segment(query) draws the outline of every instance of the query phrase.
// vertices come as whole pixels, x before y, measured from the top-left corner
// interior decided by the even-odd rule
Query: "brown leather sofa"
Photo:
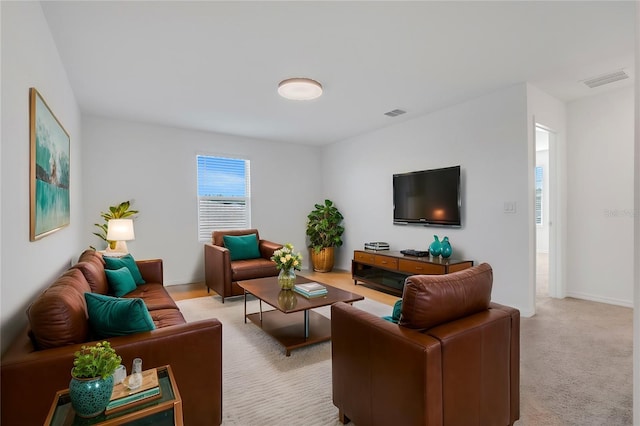
[[[87,250],[81,256],[78,263],[63,274],[32,303],[27,312],[30,321],[29,328],[12,343],[2,357],[1,368],[1,423],[6,426],[43,424],[55,395],[56,391],[68,388],[74,353],[84,344],[94,344],[90,329],[84,292],[108,294],[109,290],[102,255],[92,250]],[[182,400],[185,425],[205,425],[220,424],[222,420],[222,324],[215,319],[187,323],[173,300],[163,286],[163,260],[136,261],[145,282],[124,297],[140,298],[145,302],[155,326],[155,330],[107,338],[129,372],[134,357],[143,358],[143,369],[171,365]]]
[[[333,305],[331,309],[333,401],[339,410],[340,422],[347,423],[350,419],[359,425],[436,425],[470,426],[511,425],[519,418],[519,345],[520,315],[518,310],[490,302],[493,271],[487,263],[451,274],[435,276],[420,275],[407,278],[403,294],[402,311],[399,323],[395,324],[343,303]]]
[[[260,239],[257,229],[247,229],[243,230],[212,231],[212,242],[204,245],[205,281],[207,291],[212,290],[221,296],[223,304],[226,297],[243,295],[243,289],[238,286],[238,281],[275,276],[279,273],[275,263],[270,260],[274,251],[280,249],[284,245]],[[224,235],[241,236],[256,234],[260,254],[259,258],[237,260],[231,261],[229,250],[224,245]]]

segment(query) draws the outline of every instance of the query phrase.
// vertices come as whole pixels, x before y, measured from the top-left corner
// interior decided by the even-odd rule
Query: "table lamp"
[[[108,227],[106,239],[110,242],[115,242],[115,247],[111,249],[111,243],[109,245],[106,250],[106,254],[117,255],[124,255],[128,253],[126,241],[134,240],[135,237],[132,219],[112,219],[108,221]]]

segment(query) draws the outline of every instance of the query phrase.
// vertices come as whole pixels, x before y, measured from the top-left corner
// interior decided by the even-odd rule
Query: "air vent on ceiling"
[[[394,109],[394,110],[384,113],[384,115],[386,115],[390,117],[395,117],[406,113],[406,111],[399,109]]]
[[[609,73],[585,80],[583,80],[583,83],[590,88],[594,88],[617,81],[629,78],[629,75],[623,70],[619,70],[614,72]]]

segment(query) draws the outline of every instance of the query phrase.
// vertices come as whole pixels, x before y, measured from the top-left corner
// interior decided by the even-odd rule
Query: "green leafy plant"
[[[308,218],[306,234],[309,238],[309,247],[314,249],[317,254],[325,248],[342,246],[343,242],[341,237],[344,231],[344,227],[340,225],[344,217],[335,206],[331,200],[326,199],[324,204],[315,204],[314,208],[307,217]]]
[[[108,221],[112,219],[121,219],[133,216],[140,211],[134,210],[130,210],[131,201],[124,201],[117,205],[109,207],[109,211],[105,212],[101,212],[100,216],[106,221],[102,224],[95,223],[95,226],[99,228],[98,232],[92,233],[109,244],[112,249],[114,249],[116,241],[108,241],[107,239]]]
[[[113,374],[121,362],[121,357],[117,355],[115,351],[108,341],[99,342],[92,346],[83,345],[80,350],[74,353],[74,366],[72,370],[72,376],[76,378],[93,378],[97,377],[108,378]]]

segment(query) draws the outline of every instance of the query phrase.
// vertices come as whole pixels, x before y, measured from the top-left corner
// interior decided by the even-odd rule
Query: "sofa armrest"
[[[273,255],[274,251],[275,251],[283,247],[283,245],[263,239],[259,241],[259,249],[262,257],[266,259],[270,259]]]
[[[185,424],[202,425],[220,424],[222,405],[222,325],[217,319],[212,319],[161,328],[147,332],[107,339],[122,358],[122,362],[130,372],[132,359],[139,356],[143,361],[143,369],[171,365],[182,398]],[[6,425],[21,424],[42,424],[47,415],[56,391],[68,388],[74,353],[83,345],[79,344],[3,357],[1,367],[1,423]]]
[[[231,294],[231,275],[230,254],[227,248],[207,243],[204,246],[205,282],[208,288],[213,290],[224,298],[226,296]]]
[[[345,303],[335,303],[331,309],[333,401],[338,408],[343,423],[350,418],[357,424],[442,424],[442,405],[441,348],[440,343],[432,337],[387,321]]]
[[[162,259],[150,259],[146,260],[141,260],[135,261],[145,282],[150,283],[158,283],[163,284],[163,263]]]
[[[513,422],[520,418],[520,311],[512,307],[491,302],[489,308],[500,310],[508,314],[511,318],[511,358],[510,362],[511,372],[511,386],[510,390],[511,396],[511,421]]]

